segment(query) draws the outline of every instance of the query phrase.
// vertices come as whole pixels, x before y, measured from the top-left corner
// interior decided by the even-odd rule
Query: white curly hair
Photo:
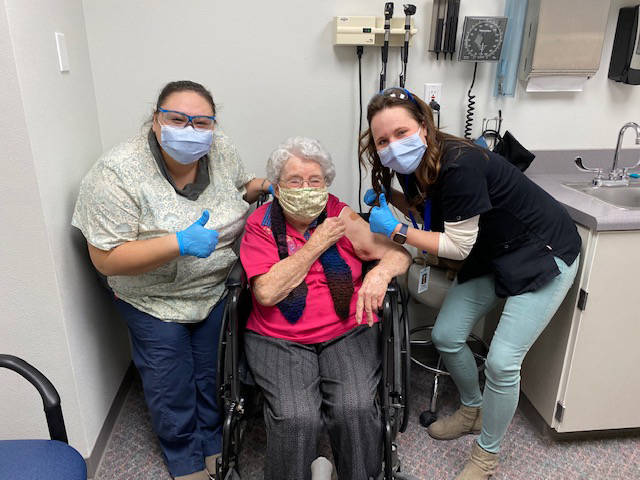
[[[305,137],[291,137],[279,145],[271,154],[268,159],[266,168],[268,180],[275,185],[279,182],[283,168],[288,159],[292,156],[316,162],[320,165],[324,173],[325,179],[327,186],[330,186],[335,177],[335,168],[330,155],[322,146],[318,140]]]

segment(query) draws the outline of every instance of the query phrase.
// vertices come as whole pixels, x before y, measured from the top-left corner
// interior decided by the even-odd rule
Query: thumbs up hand
[[[379,202],[380,206],[374,206],[370,213],[369,222],[371,231],[375,233],[380,233],[390,237],[397,226],[400,222],[396,219],[390,210],[387,203],[384,192],[379,195]]]
[[[208,222],[210,214],[208,210],[205,210],[200,218],[186,229],[176,233],[179,247],[180,255],[189,255],[201,258],[207,258],[215,249],[218,242],[218,232],[214,230],[205,228],[204,225]]]
[[[364,197],[364,202],[368,205],[370,206],[374,206],[378,198],[378,195],[373,188],[366,190]],[[382,193],[386,193],[386,191],[384,187],[382,187]]]

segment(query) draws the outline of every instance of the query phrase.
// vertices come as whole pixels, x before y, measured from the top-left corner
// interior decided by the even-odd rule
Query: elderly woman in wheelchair
[[[244,344],[248,365],[265,398],[264,413],[267,432],[265,480],[311,479],[310,465],[317,456],[318,437],[323,425],[327,428],[339,478],[355,480],[377,478],[381,469],[383,429],[376,394],[381,375],[381,358],[377,312],[381,306],[389,282],[408,268],[411,259],[404,249],[382,235],[371,233],[366,222],[326,189],[336,176],[331,157],[316,140],[298,137],[287,140],[272,153],[267,163],[267,173],[275,189],[273,202],[261,206],[249,217],[240,249],[240,257],[250,283],[253,307],[247,322]],[[380,260],[376,266],[363,276],[363,261]]]

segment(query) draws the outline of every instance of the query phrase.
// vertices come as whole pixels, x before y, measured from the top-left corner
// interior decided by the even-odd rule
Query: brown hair
[[[367,120],[370,125],[373,117],[382,110],[398,106],[404,108],[419,124],[425,128],[426,140],[428,146],[415,174],[421,196],[409,200],[410,205],[416,207],[422,204],[429,186],[436,182],[441,168],[441,159],[445,152],[445,143],[456,144],[460,147],[474,145],[466,140],[440,131],[435,125],[432,110],[426,103],[411,92],[405,91],[411,96],[399,95],[391,96],[380,93],[374,96],[369,103],[367,110]],[[377,194],[382,192],[383,186],[386,191],[390,191],[393,172],[388,168],[383,166],[379,158],[372,133],[370,127],[360,136],[359,160],[365,166],[365,155],[372,168],[372,185]]]

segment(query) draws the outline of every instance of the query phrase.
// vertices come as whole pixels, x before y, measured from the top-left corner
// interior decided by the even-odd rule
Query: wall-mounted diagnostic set
[[[335,16],[334,45],[349,46],[383,46],[385,31],[385,17],[367,16]],[[389,47],[399,47],[403,46],[405,35],[405,18],[397,17],[391,17],[389,24]],[[409,41],[418,31],[414,24],[413,18],[411,19],[409,33]]]
[[[335,45],[349,45],[358,47],[358,56],[362,56],[362,46],[381,46],[382,68],[380,74],[380,90],[384,89],[386,82],[386,71],[389,47],[401,47],[402,72],[400,76],[400,86],[404,87],[407,73],[406,68],[408,60],[408,50],[412,37],[417,33],[417,29],[413,26],[413,15],[417,12],[414,4],[404,4],[404,18],[394,17],[394,2],[386,2],[384,6],[384,17],[364,16],[341,16],[335,17]]]
[[[360,111],[359,138],[362,131],[362,68],[361,59],[365,46],[381,46],[381,58],[382,64],[379,79],[379,88],[381,92],[386,86],[387,66],[389,47],[400,47],[400,52],[402,68],[399,78],[399,86],[404,88],[407,76],[408,53],[412,38],[418,31],[414,26],[413,19],[417,9],[414,4],[403,4],[404,18],[398,17],[394,18],[394,2],[388,2],[384,4],[383,17],[367,16],[341,16],[335,17],[335,30],[334,45],[349,46],[355,46],[358,59],[359,75],[359,97]],[[362,214],[361,200],[362,196],[362,174],[360,161],[358,162],[359,172],[359,210]]]

